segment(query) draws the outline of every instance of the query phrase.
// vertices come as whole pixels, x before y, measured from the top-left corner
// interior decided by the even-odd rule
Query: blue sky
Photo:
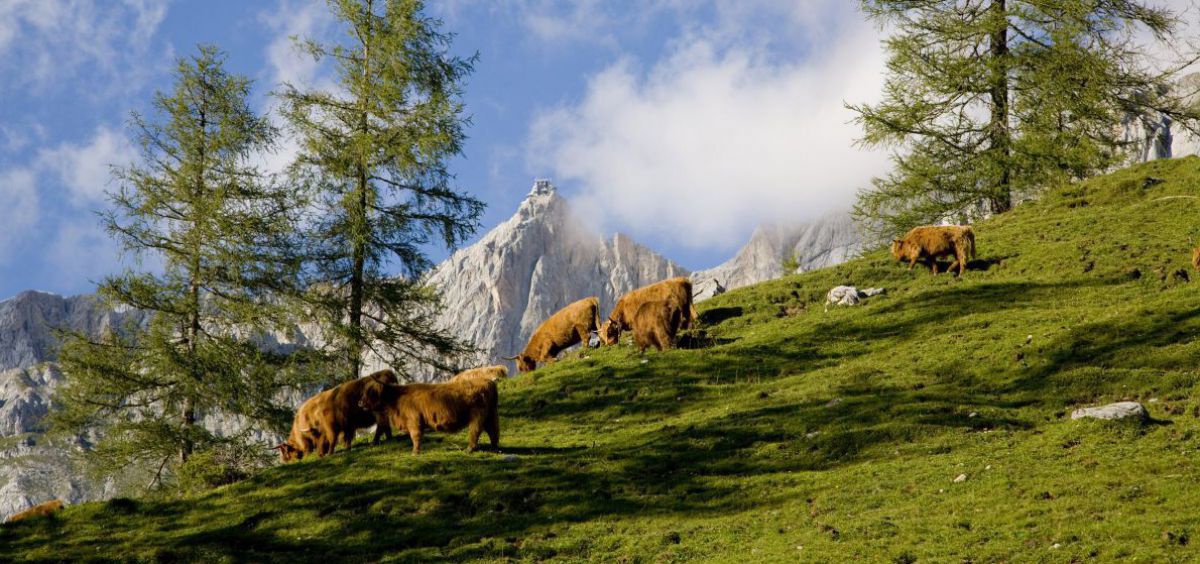
[[[760,222],[804,220],[850,204],[854,191],[887,166],[884,156],[852,148],[856,132],[842,103],[874,100],[882,77],[879,32],[860,17],[849,0],[578,0],[444,0],[430,3],[428,12],[443,19],[458,54],[481,54],[464,99],[473,120],[465,153],[452,164],[460,187],[489,203],[480,234],[511,215],[536,177],[552,177],[583,218],[604,234],[622,231],[691,269],[713,266],[730,257]],[[271,112],[270,92],[282,80],[317,85],[330,81],[324,70],[291,49],[290,35],[338,37],[323,0],[4,0],[0,2],[0,222],[0,300],[27,288],[70,294],[92,291],[95,281],[127,264],[98,226],[94,211],[106,207],[103,192],[110,187],[107,166],[135,159],[125,126],[129,111],[145,110],[154,90],[169,88],[174,58],[195,52],[196,43],[215,43],[229,53],[229,68],[256,80],[255,108]],[[269,163],[276,166],[289,158],[286,146]]]

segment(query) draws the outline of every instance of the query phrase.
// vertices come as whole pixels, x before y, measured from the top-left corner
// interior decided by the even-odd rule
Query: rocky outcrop
[[[607,239],[588,229],[572,211],[566,201],[549,181],[539,180],[511,218],[495,228],[476,243],[458,251],[431,272],[427,280],[441,290],[445,308],[439,319],[439,324],[479,348],[479,362],[496,363],[520,350],[540,323],[563,306],[587,296],[599,296],[603,316],[619,297],[629,290],[670,277],[686,275],[685,269],[621,234]]]
[[[862,249],[863,239],[850,216],[845,212],[826,215],[812,221],[789,226],[777,225],[762,226],[755,230],[749,242],[730,260],[714,268],[698,271],[691,275],[695,285],[715,279],[726,289],[733,289],[777,278],[789,273],[784,265],[794,266],[794,272],[802,272],[841,263],[853,257]]]

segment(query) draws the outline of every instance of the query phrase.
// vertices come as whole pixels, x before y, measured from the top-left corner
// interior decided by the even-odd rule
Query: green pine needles
[[[1178,13],[1138,0],[860,0],[863,12],[893,34],[883,42],[889,55],[886,81],[880,103],[850,105],[863,129],[862,145],[892,148],[894,169],[860,194],[854,215],[884,238],[913,226],[948,219],[959,221],[981,213],[1004,213],[1019,199],[1061,182],[1082,179],[1129,161],[1131,146],[1123,134],[1121,123],[1168,116],[1176,125],[1194,132],[1200,124],[1200,113],[1187,102],[1192,93],[1178,85],[1177,71],[1198,58],[1178,33]],[[1139,38],[1144,36],[1184,52],[1177,67],[1155,71]]]
[[[440,22],[422,16],[422,3],[408,0],[332,0],[329,6],[348,31],[346,44],[300,43],[315,58],[331,61],[340,81],[330,92],[285,85],[278,95],[289,132],[301,147],[285,178],[267,175],[252,163],[273,147],[280,132],[249,107],[250,80],[224,70],[225,56],[215,47],[201,46],[197,54],[178,63],[173,91],[155,96],[153,116],[134,115],[131,124],[142,149],[138,164],[113,171],[119,186],[110,196],[112,207],[101,215],[110,233],[145,267],[103,280],[98,291],[108,304],[144,311],[143,321],[109,329],[102,335],[66,335],[60,357],[68,382],[59,390],[52,425],[65,434],[97,439],[89,454],[102,470],[150,471],[156,482],[182,467],[191,475],[209,476],[211,469],[184,467],[193,453],[238,454],[252,431],[284,431],[291,420],[289,395],[358,376],[365,360],[407,367],[423,362],[444,369],[469,348],[434,326],[440,298],[420,277],[432,265],[425,252],[433,245],[455,246],[473,233],[484,204],[452,188],[447,161],[461,152],[467,120],[459,97],[474,60],[447,55],[451,38],[439,32]],[[289,346],[299,323],[316,324],[319,348]],[[223,417],[220,437],[203,424],[206,417]],[[238,466],[254,465],[253,457],[237,455]]]
[[[288,125],[301,143],[301,151],[291,173],[314,197],[309,234],[302,253],[307,280],[299,302],[322,324],[330,350],[341,354],[345,377],[358,377],[365,354],[395,367],[416,362],[441,365],[470,349],[433,326],[439,305],[437,293],[423,284],[418,276],[432,265],[425,252],[430,244],[455,246],[475,231],[484,203],[452,188],[446,161],[461,152],[467,120],[460,100],[462,84],[475,61],[447,55],[451,37],[438,31],[441,22],[422,16],[423,3],[412,0],[329,0],[330,7],[349,32],[346,44],[326,44],[306,39],[301,45],[315,58],[332,62],[339,80],[335,91],[320,91],[285,84],[281,96]]]

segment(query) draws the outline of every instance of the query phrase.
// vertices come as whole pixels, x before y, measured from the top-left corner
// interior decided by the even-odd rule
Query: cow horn
[[[272,447],[271,446],[269,450],[283,450],[291,446],[287,443],[282,443],[280,444]]]
[[[502,358],[506,360],[517,360],[519,357],[519,355],[515,356],[507,357],[508,356],[502,357]]]

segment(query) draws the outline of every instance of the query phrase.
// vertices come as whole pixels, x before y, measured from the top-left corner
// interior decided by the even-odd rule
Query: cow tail
[[[972,260],[976,259],[975,238],[975,234],[972,228],[968,228],[966,234],[968,257]]]

